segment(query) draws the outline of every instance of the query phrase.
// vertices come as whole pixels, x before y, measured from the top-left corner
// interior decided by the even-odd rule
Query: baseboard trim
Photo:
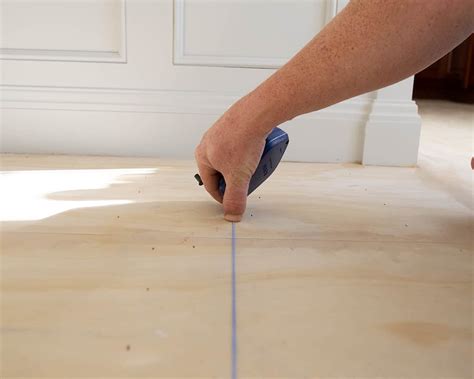
[[[2,142],[1,151],[13,153],[50,153],[141,156],[157,156],[165,158],[192,158],[194,147],[206,129],[230,106],[239,98],[242,94],[198,91],[85,88],[20,86],[1,86],[1,108],[3,115]],[[348,100],[319,111],[300,116],[281,126],[290,132],[291,142],[285,160],[315,162],[361,162],[365,164],[408,166],[416,164],[420,122],[415,102],[410,101],[389,101],[375,100],[371,94]]]
[[[243,95],[241,94],[198,91],[123,89],[80,88],[56,87],[0,86],[1,98],[1,108],[6,109],[63,110],[86,111],[148,113],[168,113],[220,115]],[[350,119],[358,115],[366,116],[367,112],[371,105],[372,100],[368,95],[346,101],[316,112],[301,116],[305,118],[314,119],[325,118]]]
[[[411,100],[403,101],[395,101],[375,100],[365,128],[365,137],[362,164],[367,165],[402,166],[411,167],[415,166],[417,162],[419,143],[421,128],[421,119],[418,113],[418,108],[415,102]]]

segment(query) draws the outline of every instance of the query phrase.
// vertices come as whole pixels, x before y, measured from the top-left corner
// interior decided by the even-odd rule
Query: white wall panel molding
[[[292,41],[284,41],[281,46],[290,46],[294,48],[290,53],[274,46],[266,52],[264,47],[276,42],[271,37],[265,38],[262,31],[273,28],[278,31],[291,35],[298,24],[292,23],[292,29],[282,28],[281,23],[272,25],[272,15],[257,26],[249,27],[255,38],[244,37],[245,43],[240,46],[240,51],[227,52],[222,48],[237,43],[240,36],[239,30],[235,31],[233,36],[226,39],[225,43],[218,46],[217,39],[211,43],[217,50],[211,53],[212,49],[203,47],[211,36],[219,33],[209,33],[201,37],[199,51],[192,51],[191,44],[187,39],[191,35],[199,39],[199,34],[203,27],[198,27],[198,22],[192,23],[188,8],[194,3],[200,5],[194,9],[204,8],[207,3],[196,0],[174,0],[174,64],[181,65],[231,67],[262,68],[278,68],[285,64],[297,50],[301,47],[327,23],[335,16],[338,10],[338,0],[312,0],[300,1],[300,6],[314,7],[314,14],[300,13],[299,24],[314,22],[311,29],[303,28],[293,36]],[[258,54],[246,54],[247,47],[251,45],[258,41]],[[203,23],[211,23],[216,22],[216,18],[207,20],[201,15],[195,18]],[[275,22],[286,15],[276,12],[275,17]],[[292,0],[287,2],[292,4],[292,8],[299,3]],[[209,3],[215,9],[217,3]],[[254,2],[251,6],[256,7],[259,2]],[[196,27],[187,33],[191,25]],[[217,37],[221,43],[224,36]],[[279,1],[279,5],[285,4],[285,1]],[[317,18],[320,17],[320,22],[316,23]],[[243,30],[247,28],[242,26]]]
[[[347,0],[160,0],[0,0],[1,4],[9,3],[12,7],[2,7],[2,32],[7,31],[7,37],[0,40],[3,53],[0,90],[2,121],[0,141],[3,152],[157,156],[171,158],[192,158],[194,148],[203,133],[232,103],[271,74],[273,70],[214,67],[220,66],[269,68],[280,66],[347,4]],[[416,160],[420,124],[411,95],[412,82],[408,80],[372,94],[365,95],[295,119],[282,126],[290,132],[291,144],[285,157],[289,160],[323,162],[362,162],[369,164],[412,165]],[[127,64],[103,64],[103,62],[127,62]]]
[[[64,2],[37,3],[25,1],[1,0],[2,14],[2,35],[0,50],[0,59],[6,60],[88,62],[127,63],[127,13],[126,0],[122,0],[87,2],[74,1]],[[80,17],[87,18],[87,12],[91,15],[95,14],[92,25],[88,25],[87,20],[81,20]],[[68,33],[66,23],[68,19],[73,22]],[[73,7],[79,7],[80,12],[75,16]],[[63,15],[66,20],[61,20],[61,11],[65,12]],[[44,25],[50,25],[47,29]],[[28,11],[29,14],[21,13]]]

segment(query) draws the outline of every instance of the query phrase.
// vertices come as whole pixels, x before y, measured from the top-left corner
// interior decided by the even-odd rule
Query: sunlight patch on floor
[[[73,201],[49,199],[48,195],[58,192],[106,188],[113,184],[125,183],[124,175],[142,175],[155,173],[157,169],[143,168],[133,168],[131,169],[92,169],[70,170],[44,170],[22,171],[0,171],[0,221],[27,221],[43,219],[73,209],[104,206],[128,204],[134,200],[126,199]]]

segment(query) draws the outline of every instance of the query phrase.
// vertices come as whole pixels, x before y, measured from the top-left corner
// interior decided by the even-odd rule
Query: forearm
[[[301,114],[318,110],[351,97],[383,87],[399,81],[421,70],[445,54],[472,33],[474,26],[474,8],[472,0],[354,0],[293,58],[284,66],[248,95],[241,100],[255,119],[253,125],[259,125],[260,131],[267,132],[273,127]]]

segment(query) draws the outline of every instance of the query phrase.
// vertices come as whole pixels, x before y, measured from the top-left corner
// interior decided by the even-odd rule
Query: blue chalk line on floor
[[[237,379],[237,330],[236,307],[236,228],[235,223],[232,223],[232,249],[231,253],[232,265],[232,284],[231,288],[232,292],[232,308],[231,312],[232,316],[232,327],[231,350],[231,379]]]

